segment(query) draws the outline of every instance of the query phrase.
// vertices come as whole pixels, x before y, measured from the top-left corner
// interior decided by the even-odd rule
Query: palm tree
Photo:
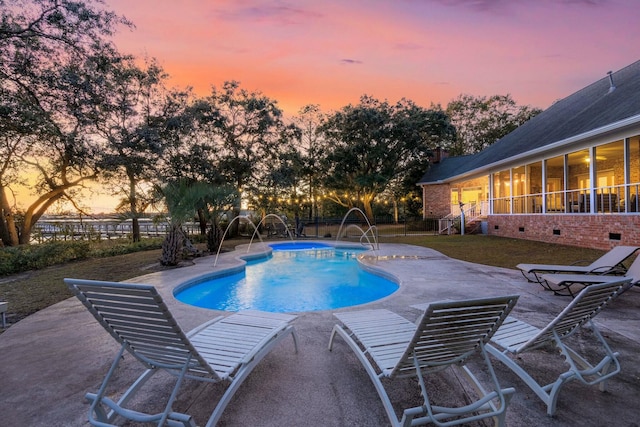
[[[186,180],[178,180],[156,188],[158,192],[162,197],[166,205],[169,216],[169,230],[162,245],[162,255],[160,261],[162,265],[176,266],[182,258],[183,251],[186,247],[193,251],[195,249],[182,230],[182,225],[195,215],[197,208],[206,195],[207,190],[207,185],[203,183],[195,182],[190,183]]]
[[[169,231],[162,246],[163,251],[160,261],[162,265],[178,265],[186,248],[191,254],[197,251],[183,232],[182,224],[195,216],[198,211],[204,212],[204,216],[211,222],[211,229],[210,233],[216,242],[208,245],[210,251],[216,250],[220,243],[221,235],[216,219],[220,211],[235,204],[238,197],[237,191],[233,187],[225,186],[216,186],[205,182],[182,179],[168,183],[163,187],[157,187],[156,190],[165,202],[169,216]]]

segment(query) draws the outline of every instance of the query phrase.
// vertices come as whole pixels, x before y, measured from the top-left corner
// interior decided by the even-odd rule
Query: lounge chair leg
[[[96,423],[111,423],[117,414],[113,411],[107,413],[102,405],[102,399],[105,394],[107,386],[110,380],[122,358],[125,348],[125,344],[123,344],[114,359],[111,366],[98,391],[95,395],[91,394],[86,397],[92,401],[89,410],[89,419],[92,424]]]
[[[122,407],[126,406],[128,402],[136,393],[154,374],[159,371],[156,369],[147,369],[129,388],[121,397],[118,401],[117,404]]]
[[[576,378],[585,384],[590,385],[598,384],[600,392],[606,391],[606,380],[620,372],[621,368],[618,358],[619,353],[613,352],[596,326],[590,321],[593,332],[605,351],[605,356],[597,365],[593,365],[565,344],[556,336],[557,345],[573,371],[575,372]],[[591,377],[595,377],[592,381],[584,377]]]
[[[291,328],[291,333],[294,345],[294,353],[297,354],[298,354],[298,350],[297,335],[295,329]]]
[[[231,383],[218,403],[207,423],[205,427],[213,427],[217,425],[226,407],[237,390],[243,384],[244,380],[252,371],[255,367],[272,349],[275,345],[279,343],[283,336],[289,333],[293,336],[295,351],[297,354],[297,344],[294,326],[289,326],[280,332],[281,336],[280,338],[273,337],[269,343],[265,345],[255,354],[251,360],[246,362],[238,371],[232,379]]]
[[[521,272],[524,278],[530,283],[539,283],[539,281],[535,281],[530,278],[525,272],[521,270]]]
[[[330,337],[328,348],[329,351],[332,351],[332,347],[334,338],[337,332],[337,330],[338,326],[336,324],[332,330]]]
[[[515,393],[515,388],[508,388],[503,391],[504,399],[505,410],[503,411],[494,418],[494,420],[496,427],[502,427],[506,426],[506,409],[509,405],[512,398]]]
[[[560,389],[562,385],[575,376],[573,372],[568,372],[561,375],[554,383],[542,386],[519,365],[506,354],[500,351],[496,348],[490,345],[486,345],[485,348],[487,352],[496,358],[513,371],[543,402],[547,407],[547,415],[552,416],[555,414],[557,401]]]
[[[375,388],[380,398],[391,425],[395,427],[402,425],[395,414],[395,411],[378,374],[367,358],[365,354],[359,351],[358,345],[348,333],[339,325],[335,325],[332,331],[329,348],[331,351],[331,343],[336,333],[340,335],[354,352],[372,381]]]
[[[161,419],[158,423],[158,426],[163,426],[167,420],[171,411],[173,402],[175,401],[179,389],[186,373],[188,369],[192,357],[193,356],[189,355],[179,375],[175,385],[169,398],[164,411]]]

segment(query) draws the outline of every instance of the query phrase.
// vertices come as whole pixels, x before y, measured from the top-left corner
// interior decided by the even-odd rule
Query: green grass
[[[68,277],[121,281],[150,272],[155,271],[160,268],[158,261],[160,250],[152,250],[103,258],[99,258],[69,262],[64,264],[21,273],[15,275],[0,278],[0,298],[9,302],[9,310],[8,315],[12,323],[17,321],[39,310],[47,307],[71,296],[62,279]]]
[[[594,260],[606,252],[599,250],[517,239],[480,235],[450,235],[448,236],[418,236],[395,238],[383,238],[380,242],[397,243],[405,243],[432,248],[450,257],[466,261],[500,267],[513,268],[520,263],[569,264],[581,260]]]
[[[25,317],[71,296],[61,279],[68,277],[114,281],[122,281],[162,269],[158,262],[161,250],[149,250],[120,255],[99,257],[69,262],[63,264],[30,271],[0,278],[0,300],[9,301],[8,322],[14,323]],[[579,260],[593,260],[602,255],[604,251],[498,237],[477,235],[426,236],[387,238],[381,239],[381,243],[405,243],[432,248],[450,257],[471,262],[501,267],[512,268],[519,263],[540,263],[569,264]],[[225,241],[225,251],[243,242],[237,240]]]
[[[91,253],[93,257],[66,262],[62,264],[27,271],[7,276],[0,276],[0,300],[9,302],[7,317],[8,323],[14,323],[38,311],[72,296],[63,281],[64,277],[69,277],[113,281],[123,281],[139,276],[171,267],[164,267],[159,264],[162,249],[144,250],[139,250],[139,244],[133,245],[137,251],[125,253],[119,248],[114,251],[113,245],[109,242],[105,242],[102,248],[94,248]],[[230,250],[243,241],[227,240],[223,246],[223,250]],[[204,245],[198,245],[199,249],[204,249]]]

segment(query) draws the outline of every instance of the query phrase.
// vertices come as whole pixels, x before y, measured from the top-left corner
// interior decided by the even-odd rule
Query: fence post
[[[465,219],[464,204],[461,200],[459,203],[460,207],[460,225],[461,231],[460,229],[461,235],[463,235],[465,234]]]

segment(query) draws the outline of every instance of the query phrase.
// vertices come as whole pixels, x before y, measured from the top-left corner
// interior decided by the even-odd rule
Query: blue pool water
[[[356,258],[361,249],[336,249],[328,245],[292,242],[292,243],[272,245],[273,252],[271,257],[249,262],[244,272],[200,282],[179,291],[175,296],[179,300],[190,305],[217,310],[235,311],[243,309],[253,309],[274,312],[297,312],[333,309],[367,303],[387,296],[398,290],[398,285],[392,281],[362,270],[358,265]]]

